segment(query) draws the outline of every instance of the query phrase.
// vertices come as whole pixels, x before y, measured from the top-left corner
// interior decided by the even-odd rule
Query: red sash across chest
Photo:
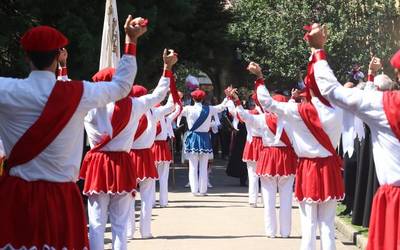
[[[80,81],[71,81],[69,82],[57,81],[40,116],[34,123],[22,136],[13,147],[8,158],[7,163],[8,168],[27,163],[33,159],[49,146],[69,122],[76,110],[80,102],[83,92],[83,83]]]
[[[106,145],[114,138],[126,127],[129,122],[132,111],[132,101],[130,97],[126,97],[114,103],[114,108],[111,120],[112,130],[112,135],[108,135],[103,138],[101,142],[96,145],[91,151],[97,151],[104,147]]]
[[[319,118],[318,113],[315,107],[312,103],[303,103],[298,105],[298,110],[301,117],[306,126],[317,141],[327,150],[334,156],[339,157],[334,147],[333,146],[331,141],[328,135],[324,130],[322,126],[322,124]]]
[[[399,140],[400,142],[400,91],[387,91],[383,93],[383,108],[390,126],[392,130],[395,135]]]
[[[276,115],[270,114],[266,114],[265,117],[266,124],[273,134],[276,134],[277,128],[277,119]],[[283,129],[280,140],[288,147],[292,149],[292,146],[290,141],[285,131]]]

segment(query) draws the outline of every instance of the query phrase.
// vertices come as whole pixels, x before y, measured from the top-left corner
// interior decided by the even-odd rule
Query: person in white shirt
[[[135,167],[137,179],[140,189],[141,204],[140,227],[141,237],[144,239],[153,237],[151,230],[151,223],[152,209],[154,201],[155,189],[155,180],[158,179],[158,175],[153,155],[151,148],[154,142],[156,135],[157,122],[167,114],[172,112],[174,108],[171,97],[169,102],[164,107],[154,108],[154,106],[162,101],[167,93],[165,89],[164,95],[156,101],[149,103],[149,105],[141,107],[142,112],[140,117],[138,117],[138,126],[134,133],[133,142],[129,153]],[[135,227],[135,200],[133,200],[130,205],[127,231],[127,235],[130,240],[134,237]],[[173,79],[172,67],[179,60],[173,50],[169,50],[169,54],[173,56],[170,63],[164,63],[164,69],[163,78]],[[147,89],[140,85],[135,85],[132,89],[131,96],[135,99],[139,100],[148,98],[156,94],[147,95]]]
[[[286,133],[283,129],[282,124],[278,122],[276,115],[268,112],[257,114],[253,114],[244,110],[238,97],[237,94],[233,93],[233,98],[237,104],[236,111],[245,124],[261,131],[262,141],[263,148],[259,154],[254,171],[261,181],[261,186],[264,204],[264,210],[265,232],[267,236],[272,238],[276,237],[277,231],[276,206],[276,193],[279,188],[280,209],[279,214],[280,235],[284,238],[290,237],[291,227],[291,217],[292,197],[294,177],[296,171],[297,161],[297,157],[293,149]],[[286,98],[281,95],[277,94],[273,96],[274,100],[280,102],[287,102]],[[256,96],[252,98],[259,104]]]
[[[242,161],[246,163],[248,172],[248,187],[249,205],[253,207],[257,207],[257,203],[259,191],[259,176],[256,172],[257,164],[258,159],[260,158],[260,154],[263,148],[263,144],[262,139],[263,131],[260,127],[256,127],[253,123],[247,122],[243,118],[236,110],[231,107],[233,105],[232,101],[228,101],[230,114],[238,119],[245,124],[247,133],[246,142],[243,151]],[[255,103],[250,110],[246,110],[246,114],[256,115],[264,113],[261,110]],[[253,101],[255,102],[255,93],[252,97]]]
[[[207,195],[208,174],[207,173],[208,160],[212,156],[213,152],[209,132],[211,125],[211,117],[216,114],[224,110],[227,99],[225,99],[221,104],[214,106],[208,106],[201,104],[206,94],[201,90],[196,90],[191,93],[191,95],[194,101],[194,105],[184,107],[178,119],[178,124],[182,116],[186,117],[189,130],[184,143],[185,145],[184,150],[189,162],[189,181],[192,194],[196,196],[198,195],[202,196]]]
[[[400,225],[399,221],[400,211],[400,124],[400,114],[399,110],[400,100],[400,91],[365,91],[355,88],[345,88],[338,82],[329,65],[326,59],[326,53],[324,49],[328,36],[326,27],[319,24],[313,24],[309,36],[309,44],[312,51],[312,55],[315,60],[314,71],[316,83],[321,91],[321,94],[334,104],[355,115],[366,123],[370,127],[373,149],[373,153],[377,176],[380,186],[374,197],[372,208],[370,223],[367,250],[373,250],[398,249],[400,242]],[[370,62],[368,77],[370,81],[374,81],[374,76],[381,67],[380,59],[374,58]],[[398,80],[400,77],[400,50],[392,58],[390,62],[395,69],[395,74]]]
[[[89,110],[123,98],[129,93],[135,76],[136,61],[135,50],[138,38],[146,31],[146,27],[139,26],[142,18],[133,19],[129,14],[124,27],[126,35],[126,50],[120,61],[112,81],[95,84],[85,81],[56,81],[57,60],[60,49],[68,45],[68,40],[57,30],[48,26],[39,26],[31,29],[24,34],[21,40],[22,47],[27,54],[27,58],[32,71],[26,79],[6,78],[0,77],[0,91],[3,95],[0,99],[0,136],[3,141],[7,159],[5,174],[0,179],[0,249],[7,249],[89,249],[86,219],[81,196],[76,183],[79,171],[83,145],[83,120]]]
[[[278,102],[272,99],[264,83],[262,72],[260,66],[252,61],[247,69],[258,78],[255,83],[257,92],[257,97],[263,109],[275,113],[282,122],[292,146],[299,159],[296,175],[295,196],[299,203],[301,215],[302,237],[301,250],[316,250],[316,231],[318,225],[321,236],[321,249],[326,250],[335,249],[335,231],[334,222],[337,201],[344,199],[344,187],[341,175],[342,162],[335,149],[339,142],[342,126],[342,110],[326,101],[319,93],[314,81],[312,70],[313,61],[310,61],[305,81],[308,103]]]
[[[133,198],[132,193],[136,188],[136,169],[129,154],[133,141],[133,137],[138,125],[138,120],[145,111],[144,107],[160,101],[166,94],[171,81],[169,77],[162,77],[153,93],[142,98],[133,98],[129,96],[117,102],[109,103],[107,106],[91,110],[85,118],[85,126],[88,136],[91,149],[85,156],[80,173],[81,178],[85,180],[83,193],[88,196],[89,232],[90,245],[92,249],[104,249],[104,234],[107,218],[109,213],[113,238],[113,249],[127,249],[127,226],[129,211]],[[94,81],[106,81],[111,79],[114,72],[114,68],[106,68],[97,73],[93,78]],[[166,65],[173,59],[174,55],[163,54],[163,58]]]
[[[160,119],[157,123],[156,131],[156,135],[154,143],[152,147],[152,151],[156,165],[159,177],[159,203],[162,208],[168,206],[168,185],[169,171],[169,167],[173,159],[172,154],[170,147],[168,143],[168,138],[172,139],[173,137],[172,123],[177,117],[180,113],[182,108],[179,104],[175,104],[175,110],[173,113],[166,115]]]

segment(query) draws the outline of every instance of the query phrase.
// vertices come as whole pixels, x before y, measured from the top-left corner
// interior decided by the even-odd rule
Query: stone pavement
[[[165,208],[158,208],[153,209],[152,231],[155,238],[144,240],[140,239],[140,233],[136,230],[135,239],[128,242],[128,249],[149,250],[255,250],[267,249],[281,250],[295,250],[299,249],[301,236],[299,212],[297,204],[293,202],[292,235],[289,239],[277,238],[271,239],[264,236],[263,215],[263,209],[260,203],[258,208],[249,207],[247,201],[247,187],[240,187],[238,179],[225,176],[225,166],[214,166],[210,179],[215,188],[209,189],[209,195],[204,197],[193,197],[188,188],[183,188],[187,181],[187,168],[180,168],[175,171],[176,183],[174,188],[172,181],[172,170],[170,177],[169,207]],[[354,250],[358,248],[343,240],[342,236],[337,233],[336,250]],[[105,240],[107,249],[111,249],[111,231],[108,224]],[[135,213],[138,221],[140,201]],[[140,223],[136,222],[137,228]]]

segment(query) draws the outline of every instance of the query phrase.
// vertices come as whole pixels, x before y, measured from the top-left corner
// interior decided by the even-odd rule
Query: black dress
[[[233,177],[240,178],[241,185],[244,185],[247,178],[247,167],[246,163],[242,161],[242,158],[244,147],[245,146],[247,133],[245,125],[242,123],[238,123],[238,132],[232,132],[231,151],[229,160],[226,171],[227,175]]]
[[[359,149],[360,147],[358,138],[357,137],[354,141],[354,151],[351,157],[350,158],[347,152],[344,156],[344,172],[345,196],[344,203],[346,207],[346,214],[350,213],[353,209],[354,198],[356,186],[357,166],[357,156],[359,153]]]
[[[352,223],[356,225],[361,225],[365,227],[369,227],[369,222],[372,204],[372,200],[375,193],[379,185],[378,185],[373,157],[372,144],[371,135],[369,127],[365,125],[365,139],[362,140],[360,144],[360,151],[358,157],[357,173],[356,182],[356,186],[354,199],[352,219]]]

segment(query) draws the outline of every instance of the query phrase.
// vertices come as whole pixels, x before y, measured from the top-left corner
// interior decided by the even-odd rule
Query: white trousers
[[[145,238],[151,236],[151,227],[152,207],[154,198],[155,188],[154,190],[155,185],[154,184],[155,180],[148,178],[139,182],[140,188],[141,205],[140,224],[140,232],[142,237]],[[128,238],[133,238],[134,233],[135,229],[135,202],[134,199],[132,203],[131,201],[131,206],[129,210],[129,216],[127,228],[127,234]]]
[[[189,166],[189,180],[191,191],[194,194],[200,193],[201,194],[206,194],[207,192],[208,176],[207,166],[208,168],[208,162],[209,156],[205,154],[188,154]]]
[[[316,250],[316,231],[318,225],[320,232],[321,246],[321,250],[336,250],[335,241],[335,231],[334,222],[336,211],[336,207],[337,203],[334,199],[329,201],[320,203],[314,203],[300,202],[301,224],[302,229],[302,233],[301,250]]]
[[[170,162],[160,162],[162,163],[157,163],[157,169],[159,177],[159,200],[160,206],[167,206],[168,204],[168,186],[169,172]]]
[[[256,204],[257,204],[258,195],[259,191],[259,177],[256,173],[256,162],[252,161],[248,161],[247,163],[248,175],[248,185],[249,199],[249,203]]]
[[[276,197],[277,189],[279,189],[280,206],[279,213],[279,219],[280,235],[283,237],[289,237],[291,230],[291,217],[292,199],[294,176],[287,176],[281,177],[277,176],[273,177],[266,177],[261,177],[261,186],[264,204],[264,215],[265,229],[266,235],[271,237],[275,237],[277,233],[276,202]]]
[[[103,194],[94,194],[88,196],[89,233],[90,248],[94,250],[104,250],[104,235],[108,214],[110,218],[112,235],[112,249],[120,249],[124,250],[127,249],[127,241],[126,236],[127,224],[130,206],[133,199],[132,193],[117,195],[106,194],[102,193]]]

